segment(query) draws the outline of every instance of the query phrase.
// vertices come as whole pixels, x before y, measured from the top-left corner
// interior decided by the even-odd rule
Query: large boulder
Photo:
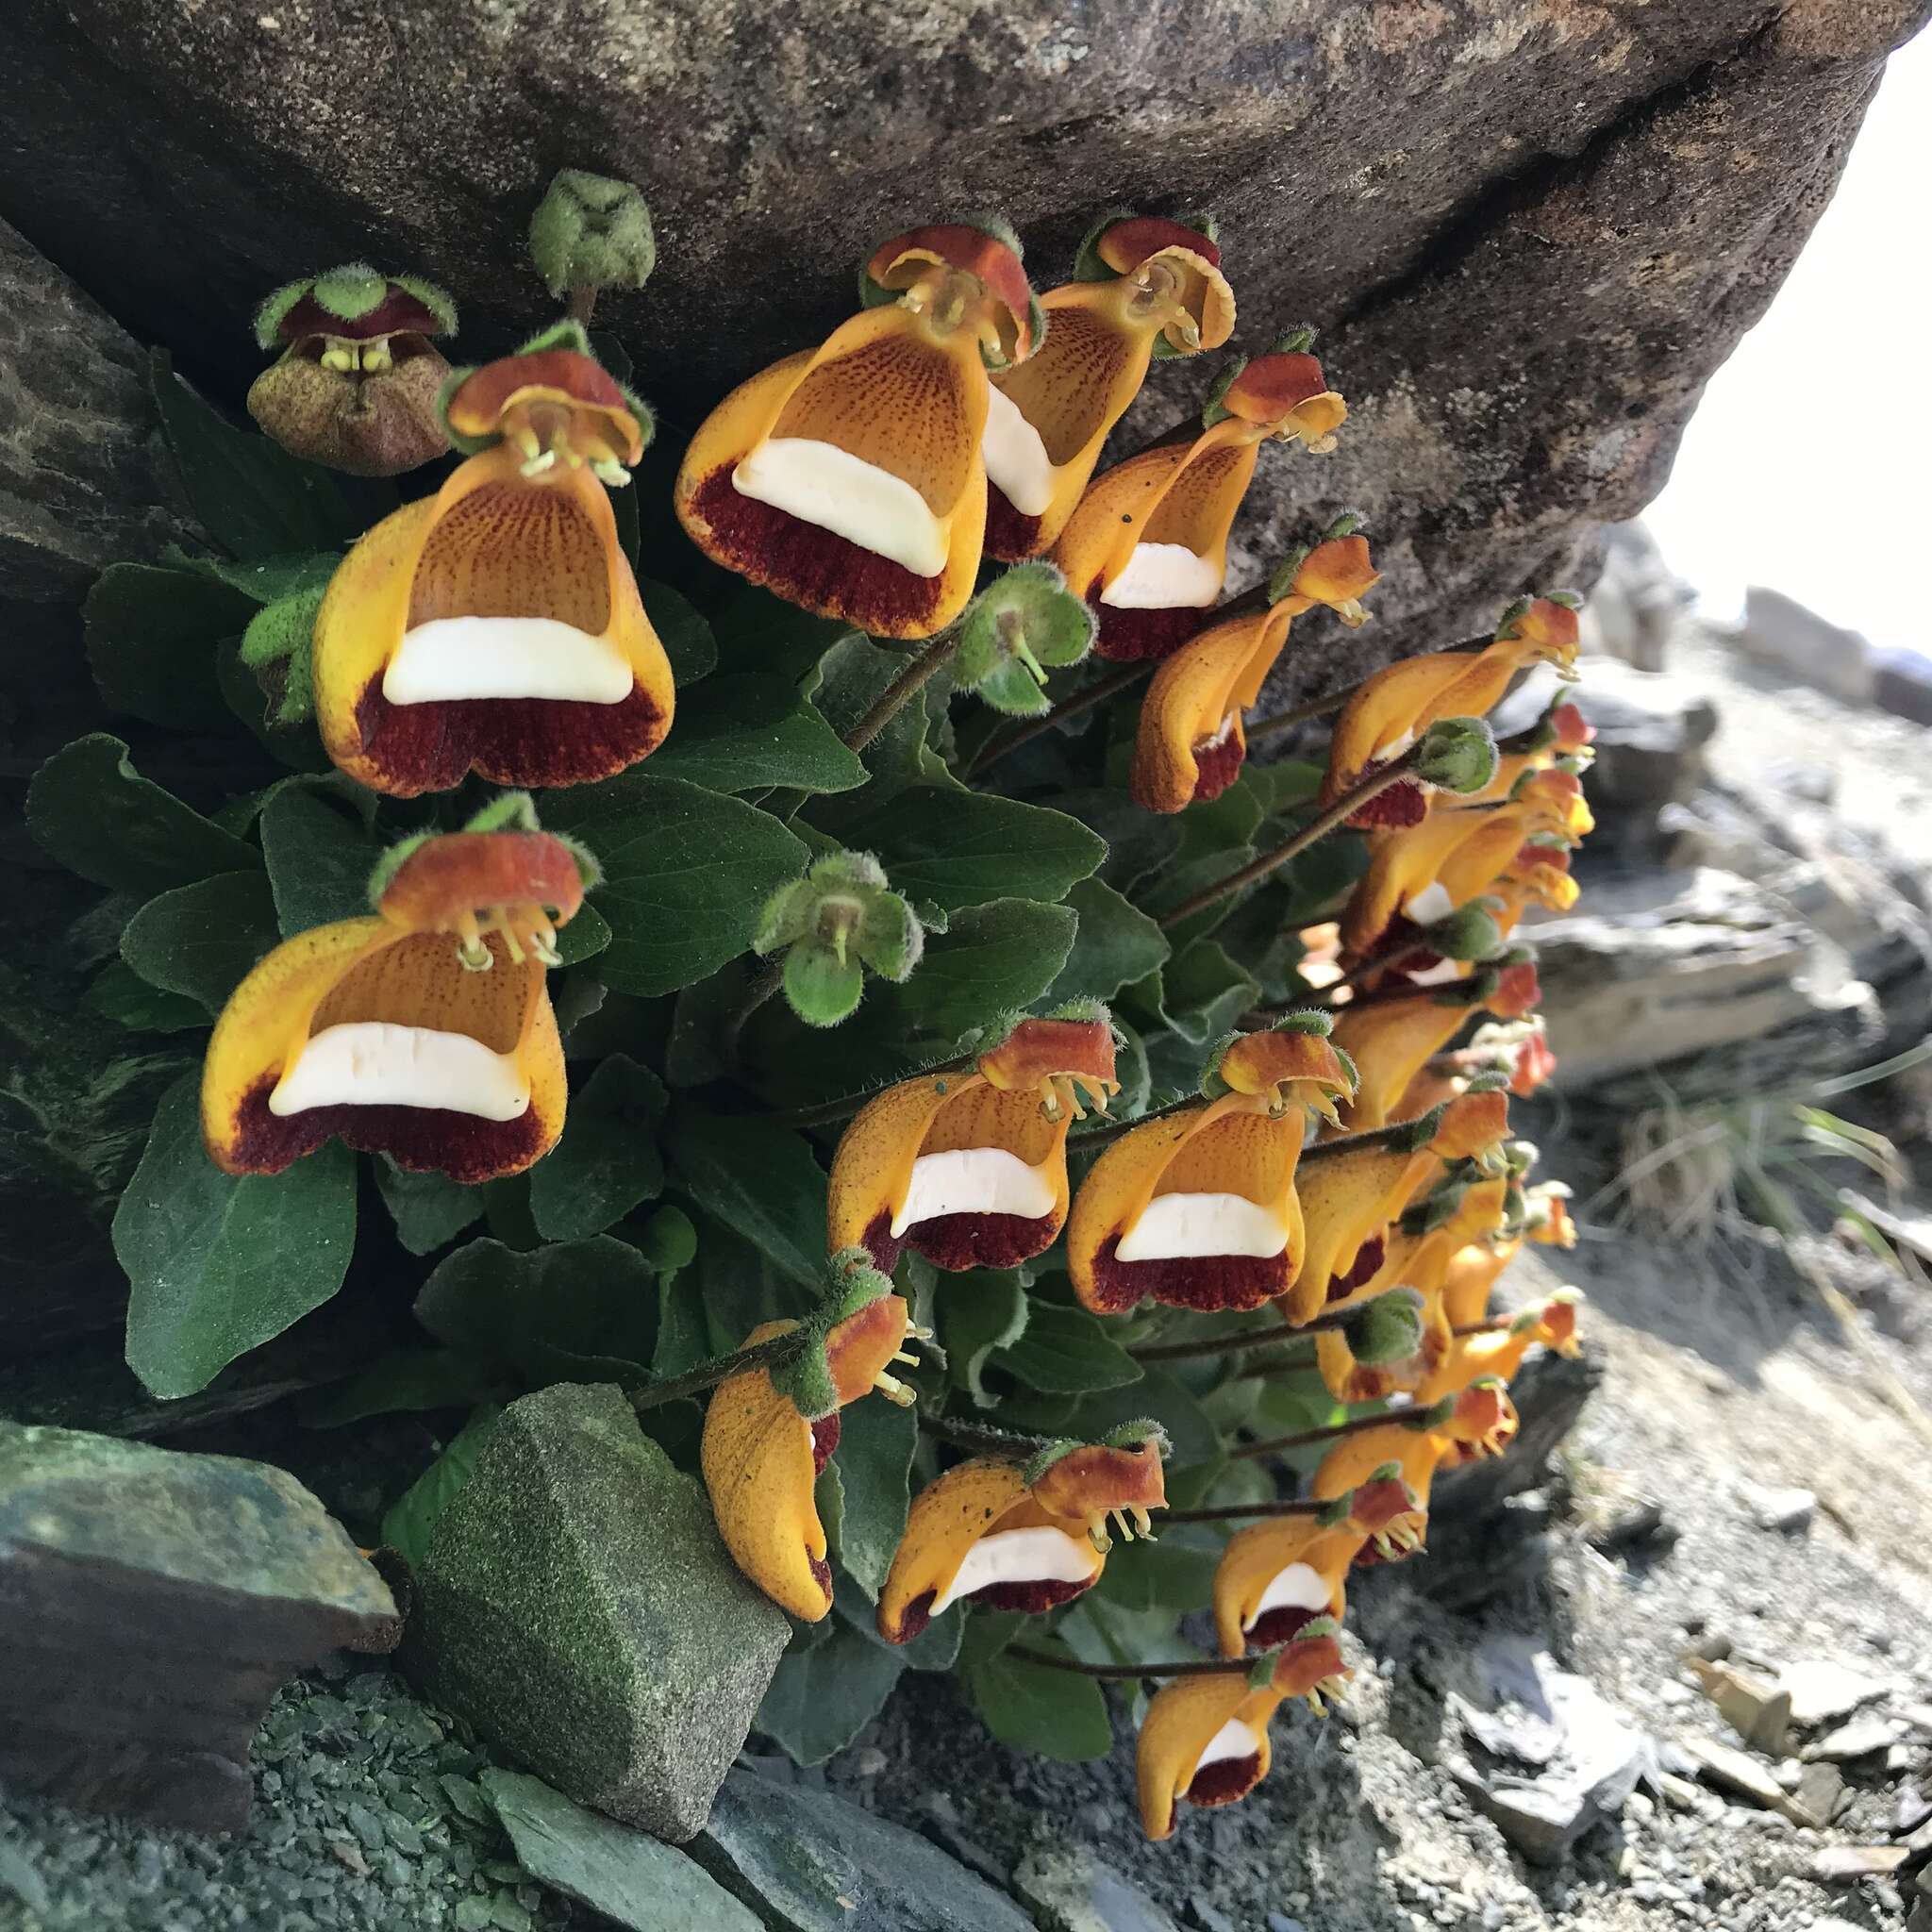
[[[505,1409],[470,1479],[438,1521],[417,1581],[403,1662],[432,1694],[571,1798],[677,1843],[704,1826],[713,1796],[741,1747],[791,1635],[787,1617],[740,1574],[721,1542],[703,1490],[645,1436],[617,1387],[558,1385]]]
[[[806,9],[735,0],[694,10],[666,0],[505,8],[494,0],[403,0],[341,15],[276,0],[18,0],[0,19],[0,199],[36,244],[131,327],[234,396],[250,370],[246,311],[274,284],[358,253],[446,280],[466,306],[465,348],[490,350],[547,311],[520,254],[523,225],[553,169],[572,163],[637,177],[658,213],[661,261],[650,289],[601,311],[636,355],[641,387],[686,420],[726,383],[828,330],[850,308],[852,264],[886,233],[937,214],[999,205],[1019,223],[1041,281],[1058,279],[1093,211],[1117,203],[1220,213],[1250,350],[1302,318],[1324,326],[1324,354],[1355,411],[1341,452],[1324,464],[1272,452],[1264,501],[1295,508],[1249,530],[1249,553],[1265,553],[1310,514],[1353,502],[1372,513],[1381,541],[1383,624],[1350,649],[1357,663],[1471,630],[1520,586],[1588,573],[1586,520],[1632,515],[1660,484],[1701,386],[1769,300],[1830,193],[1886,55],[1924,19],[1926,0],[1523,0],[1507,8],[1295,1],[1230,8],[1067,8],[1056,0],[835,0]],[[1177,368],[1132,434],[1197,406],[1208,373]],[[1295,659],[1311,681],[1328,652]]]

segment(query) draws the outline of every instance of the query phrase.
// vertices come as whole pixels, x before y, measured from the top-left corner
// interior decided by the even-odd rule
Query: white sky
[[[1644,515],[1673,570],[1700,587],[1709,615],[1733,614],[1750,581],[1783,590],[1831,621],[1864,632],[1874,644],[1932,650],[1932,602],[1924,579],[1932,561],[1932,30],[1895,55],[1854,147],[1839,190],[1767,314],[1714,376],[1686,435],[1669,485]]]

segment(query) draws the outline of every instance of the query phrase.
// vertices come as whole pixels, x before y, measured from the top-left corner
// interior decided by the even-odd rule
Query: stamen
[[[609,488],[620,488],[629,485],[632,480],[631,473],[614,458],[595,458],[591,463],[591,473]]]
[[[917,1401],[917,1393],[914,1389],[883,1372],[874,1379],[874,1388],[890,1401],[902,1407],[909,1407]]]
[[[473,933],[459,939],[457,951],[459,963],[466,969],[473,972],[490,971],[493,966],[494,955],[481,937]]]
[[[1088,1529],[1088,1538],[1091,1544],[1097,1553],[1104,1557],[1111,1551],[1112,1541],[1102,1523],[1097,1522]]]
[[[921,1366],[921,1358],[907,1350],[899,1350],[890,1358],[893,1361],[912,1366]]]
[[[327,338],[325,346],[319,359],[322,366],[337,373],[352,373],[358,367],[358,352],[356,343],[338,338]]]
[[[552,448],[527,459],[521,467],[521,474],[527,478],[536,476],[553,468],[558,460],[558,449]]]
[[[911,1338],[922,1342],[933,1341],[936,1337],[936,1329],[915,1322],[908,1322],[907,1331]]]
[[[360,366],[363,374],[378,374],[388,372],[392,366],[392,353],[387,338],[364,344],[360,354]]]

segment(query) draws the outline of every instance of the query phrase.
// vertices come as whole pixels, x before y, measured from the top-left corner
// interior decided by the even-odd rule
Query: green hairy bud
[[[1367,1366],[1409,1359],[1422,1345],[1424,1305],[1423,1296],[1412,1288],[1397,1287],[1363,1305],[1346,1330],[1350,1347],[1357,1359]]]
[[[1481,791],[1495,778],[1499,755],[1488,722],[1477,718],[1452,718],[1431,724],[1415,746],[1413,770],[1424,783],[1464,795]]]
[[[572,290],[642,289],[656,264],[656,242],[650,211],[640,190],[630,182],[567,168],[556,175],[528,225],[528,247],[534,264],[553,296],[560,297]]]

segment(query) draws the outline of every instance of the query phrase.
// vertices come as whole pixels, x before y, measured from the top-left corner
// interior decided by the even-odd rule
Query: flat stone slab
[[[708,1828],[691,1846],[692,1854],[733,1893],[752,1904],[765,1924],[788,1932],[1036,1932],[1032,1922],[1011,1901],[923,1838],[827,1793],[780,1784],[740,1770],[733,1773],[718,1794]]]
[[[339,1646],[383,1650],[396,1641],[397,1612],[390,1590],[316,1498],[286,1472],[242,1458],[185,1454],[83,1432],[0,1424],[0,1781],[77,1805],[194,1829],[240,1829],[248,1816],[250,1743],[277,1685]]]

